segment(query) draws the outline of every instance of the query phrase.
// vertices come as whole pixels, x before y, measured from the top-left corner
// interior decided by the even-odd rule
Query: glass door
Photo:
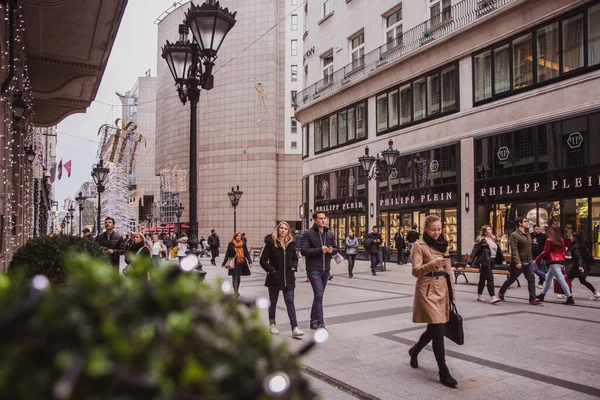
[[[587,242],[591,236],[591,228],[589,218],[589,203],[587,198],[580,198],[578,199],[570,199],[564,200],[562,212],[563,211],[565,226],[564,232],[563,232],[565,239],[570,240],[571,236],[574,231],[577,231],[581,233],[584,239]],[[586,243],[587,247],[591,243]]]
[[[592,234],[591,241],[591,249],[590,249],[592,256],[596,258],[600,258],[600,197],[592,198],[592,203],[591,230]]]

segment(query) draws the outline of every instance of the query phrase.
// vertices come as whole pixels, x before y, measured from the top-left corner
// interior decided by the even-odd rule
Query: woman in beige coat
[[[451,274],[451,265],[447,251],[448,243],[442,234],[442,225],[440,217],[433,215],[428,215],[425,220],[425,230],[422,239],[414,243],[411,250],[412,266],[412,273],[417,279],[415,291],[413,310],[413,323],[427,323],[427,328],[418,341],[408,352],[411,358],[410,365],[414,368],[418,368],[418,354],[431,340],[434,354],[439,368],[440,383],[453,388],[457,387],[457,382],[451,375],[446,365],[444,343],[444,325],[449,319],[450,300],[448,290],[448,281],[452,288],[453,299],[455,299],[453,283],[445,277]]]

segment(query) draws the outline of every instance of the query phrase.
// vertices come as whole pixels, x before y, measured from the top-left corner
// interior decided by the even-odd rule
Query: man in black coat
[[[310,324],[310,328],[314,330],[321,328],[325,328],[323,309],[323,299],[324,293],[330,273],[330,267],[332,256],[338,253],[337,246],[335,242],[333,233],[327,227],[327,214],[322,211],[317,211],[312,215],[314,223],[313,227],[305,231],[302,237],[301,253],[305,258],[306,269],[313,291],[314,298],[311,311]]]
[[[216,266],[216,262],[215,260],[218,255],[218,253],[220,245],[220,240],[218,235],[217,234],[215,229],[211,229],[211,234],[208,239],[208,244],[210,248],[211,252],[211,264],[215,266]]]
[[[404,259],[405,242],[404,235],[402,231],[402,227],[400,226],[397,231],[394,237],[395,245],[396,248],[398,252],[397,264],[402,264]]]
[[[534,260],[541,254],[544,248],[547,239],[547,235],[542,232],[540,225],[536,224],[533,227],[533,232],[530,236],[532,241],[532,256]],[[540,263],[535,265],[535,273],[539,278],[539,284],[538,288],[543,288],[544,283],[546,279],[546,261],[541,259]]]
[[[370,253],[371,261],[371,267],[372,275],[376,277],[376,269],[379,262],[379,250],[381,242],[381,236],[378,231],[378,227],[376,225],[372,227],[372,232],[368,234],[367,239],[365,245],[366,250]]]
[[[96,240],[105,250],[105,251],[109,256],[110,261],[113,266],[119,268],[120,255],[122,255],[124,251],[124,240],[122,236],[114,231],[115,221],[112,217],[106,217],[105,222],[105,231],[97,236]]]

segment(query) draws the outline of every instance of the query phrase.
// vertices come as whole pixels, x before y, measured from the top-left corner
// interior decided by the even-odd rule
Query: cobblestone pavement
[[[367,261],[357,261],[353,280],[348,278],[346,262],[332,267],[334,278],[327,286],[324,299],[325,321],[330,333],[330,339],[305,357],[306,374],[325,400],[365,399],[539,399],[600,399],[600,301],[590,301],[591,293],[577,281],[573,283],[575,306],[564,306],[550,291],[543,306],[528,305],[526,285],[520,288],[515,285],[506,293],[506,301],[496,305],[476,301],[477,274],[468,274],[468,285],[461,276],[457,287],[457,307],[464,319],[466,342],[462,347],[446,340],[446,355],[449,368],[459,383],[458,389],[449,389],[439,384],[436,365],[430,345],[419,356],[419,369],[411,369],[407,352],[424,329],[424,325],[411,323],[414,281],[408,266],[387,263],[387,270],[372,277]],[[312,334],[308,327],[312,297],[310,284],[304,282],[304,271],[297,274],[296,305],[299,324],[309,338]],[[264,286],[265,272],[256,264],[251,276],[242,278],[240,291],[243,296],[255,297],[268,295]],[[284,303],[281,296],[277,314],[280,336],[276,339],[288,341],[290,346],[297,347],[303,342],[292,339]],[[203,265],[208,274],[207,281],[228,278],[225,269],[211,266],[208,259]],[[495,275],[497,291],[505,277]],[[591,277],[590,282],[600,289],[600,278]],[[263,317],[268,325],[267,310]]]

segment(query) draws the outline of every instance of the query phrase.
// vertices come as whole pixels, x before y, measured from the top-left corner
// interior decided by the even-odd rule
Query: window
[[[322,6],[323,14],[322,16],[323,18],[329,15],[332,11],[332,0],[322,0]]]
[[[297,141],[291,141],[291,149],[297,149]]]
[[[366,101],[357,104],[341,110],[331,115],[314,122],[315,130],[314,136],[315,142],[315,153],[344,145],[366,137]]]
[[[294,104],[296,103],[297,93],[297,91],[291,91],[291,103]]]
[[[293,56],[297,56],[298,54],[298,40],[294,39],[292,40],[291,41],[291,55]]]
[[[389,131],[391,129],[429,118],[433,118],[448,113],[457,111],[459,102],[457,65],[454,63],[417,78],[411,82],[406,82],[383,93],[379,93],[376,97],[376,130],[378,134]]]
[[[302,144],[303,142],[302,149],[302,157],[308,157],[309,139],[309,127],[310,126],[306,125],[302,127]]]
[[[600,4],[591,7],[588,11],[588,45],[589,43],[588,51],[589,65],[595,65],[600,63]]]
[[[297,121],[296,119],[292,117],[291,120],[291,133],[293,134],[297,134]]]
[[[292,82],[296,82],[298,77],[298,66],[296,65],[292,65],[291,68],[291,80]]]
[[[451,0],[442,0],[430,6],[430,26],[433,27],[447,20],[451,17]]]
[[[531,34],[527,34],[512,40],[513,66],[513,88],[516,89],[524,88],[533,84],[533,71],[532,36]]]
[[[491,47],[473,55],[473,69],[474,103],[506,97],[516,90],[526,90],[553,82],[567,74],[590,72],[590,67],[600,64],[600,3],[567,17],[560,17],[555,20],[519,34],[502,43]]]
[[[323,78],[326,82],[333,82],[332,78],[333,72],[333,53],[330,53],[322,57],[323,73]]]
[[[390,14],[385,17],[386,35],[386,42],[388,45],[388,49],[394,48],[402,44],[402,5],[400,8],[394,11]]]
[[[364,65],[364,33],[362,33],[352,39],[351,40],[351,55],[352,69],[358,68]]]
[[[579,14],[575,16],[563,21],[562,26],[563,35],[562,39],[563,43],[563,72],[568,72],[584,66],[584,51],[583,47],[584,43],[583,38],[583,14]]]
[[[293,31],[297,31],[298,29],[298,15],[296,14],[292,14],[291,17],[291,30]]]

